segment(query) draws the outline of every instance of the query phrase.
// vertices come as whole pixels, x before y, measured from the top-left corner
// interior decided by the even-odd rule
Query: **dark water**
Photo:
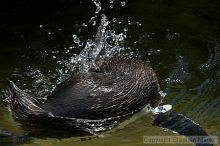
[[[220,136],[220,28],[220,2],[212,0],[194,0],[190,1],[186,0],[146,0],[124,1],[115,0],[112,7],[109,1],[103,2],[101,0],[102,8],[99,14],[95,14],[96,7],[92,1],[73,1],[69,0],[43,1],[27,1],[23,0],[18,2],[8,2],[1,4],[0,43],[0,90],[4,90],[7,78],[14,80],[21,88],[33,94],[44,96],[71,71],[75,64],[68,59],[79,53],[85,46],[87,39],[94,39],[101,20],[101,14],[105,14],[110,22],[108,26],[108,30],[114,30],[116,35],[122,33],[127,36],[121,41],[119,41],[124,48],[123,53],[135,54],[142,57],[143,60],[150,62],[157,75],[163,92],[167,94],[164,102],[172,104],[174,110],[181,113],[199,124],[211,135]],[[143,145],[143,136],[150,135],[177,135],[173,133],[150,125],[150,115],[146,115],[114,131],[101,135],[93,137],[76,137],[60,139],[54,138],[37,138],[26,144],[31,146],[36,145],[48,146],[57,145],[69,146],[76,145],[126,145],[126,146]],[[19,134],[24,132],[17,122],[15,122],[6,108],[0,103],[0,127]],[[81,40],[82,46],[72,37],[75,34]],[[89,22],[91,18],[97,16],[94,21]]]

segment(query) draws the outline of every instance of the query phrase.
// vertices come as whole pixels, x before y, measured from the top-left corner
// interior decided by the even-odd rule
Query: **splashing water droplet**
[[[82,23],[83,28],[84,27],[87,27],[88,25],[84,23]]]
[[[113,30],[110,29],[109,24],[110,23],[106,16],[106,15],[102,14],[101,17],[101,22],[97,30],[97,33],[95,37],[96,38],[88,39],[84,44],[76,34],[72,34],[73,42],[76,44],[81,48],[83,47],[82,52],[81,50],[80,54],[75,54],[71,53],[71,50],[77,46],[72,46],[64,48],[64,51],[52,51],[52,52],[48,54],[52,58],[57,61],[56,62],[58,67],[54,70],[50,70],[48,74],[49,74],[49,78],[53,81],[52,82],[50,86],[46,85],[39,80],[36,80],[36,84],[37,89],[36,89],[40,95],[46,95],[46,93],[52,92],[57,86],[70,76],[72,75],[72,73],[76,71],[85,72],[89,71],[89,69],[93,68],[97,68],[96,63],[98,59],[102,60],[106,58],[114,56],[116,54],[120,54],[121,51],[125,49],[124,45],[124,41],[126,37],[126,33],[127,29],[126,27],[123,32],[118,34]],[[91,20],[89,24],[93,23],[93,25],[97,25],[97,16],[95,16],[90,19]],[[74,27],[81,29],[81,26],[77,23]],[[116,23],[116,18],[113,18],[112,21]],[[39,89],[37,88],[41,86],[46,88]],[[41,92],[42,90],[43,89],[44,92]]]
[[[77,44],[79,47],[83,46],[83,42],[81,41],[80,40],[77,36],[77,35],[74,34],[73,37],[73,42]]]
[[[93,24],[91,25],[95,26],[96,25],[96,21],[93,21]]]
[[[110,9],[113,9],[114,7],[114,5],[110,5]]]
[[[76,39],[77,37],[78,36],[74,34],[72,37],[74,38],[72,39]]]
[[[95,13],[98,14],[99,14],[102,8],[101,3],[99,0],[92,0],[94,3],[96,7],[96,9]]]
[[[124,30],[125,34],[128,30],[128,28],[125,27]]]
[[[114,3],[115,0],[109,0],[110,5],[111,4]]]
[[[88,39],[84,48],[80,53],[76,59],[79,64],[79,70],[83,72],[87,72],[90,68],[96,68],[96,62],[97,58],[102,58],[109,57],[124,49],[123,44],[123,42],[126,37],[127,36],[123,33],[121,33],[117,35],[116,36],[115,31],[111,30],[107,30],[107,27],[109,24],[110,23],[107,18],[103,13],[101,16],[101,23],[97,30],[97,33],[94,41],[90,39],[89,40]],[[77,38],[76,36],[75,39]]]
[[[116,22],[116,18],[112,18],[112,22]]]
[[[98,16],[93,16],[95,17],[91,17],[89,21],[90,22],[94,21],[97,17]]]
[[[125,0],[124,2],[123,0],[121,3],[121,6],[125,6],[126,4]]]

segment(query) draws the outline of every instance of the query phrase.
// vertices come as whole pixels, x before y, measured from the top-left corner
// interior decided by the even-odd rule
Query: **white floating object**
[[[153,109],[153,107],[151,110],[153,114],[157,114],[164,113],[172,109],[172,105],[162,105],[164,106],[159,106]]]

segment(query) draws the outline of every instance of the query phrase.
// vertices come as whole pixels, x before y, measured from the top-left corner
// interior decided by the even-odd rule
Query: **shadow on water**
[[[84,0],[80,1],[63,0],[30,2],[25,0],[12,3],[8,2],[2,3],[0,7],[3,13],[1,13],[2,19],[0,26],[0,78],[0,89],[4,90],[6,77],[12,79],[23,89],[29,93],[46,97],[55,87],[58,84],[75,69],[76,59],[74,59],[86,45],[89,38],[94,42],[97,29],[101,21],[101,14],[105,13],[110,23],[107,29],[111,31],[108,41],[108,45],[123,48],[120,53],[141,56],[142,59],[150,63],[156,72],[163,92],[167,94],[164,102],[173,105],[173,110],[178,112],[196,122],[211,135],[220,136],[220,111],[220,42],[219,38],[220,26],[220,17],[219,2],[207,0],[194,1],[183,0],[179,1],[171,0],[161,0],[113,1],[105,2],[101,1],[102,9],[99,13],[95,14],[96,8],[93,2]],[[37,137],[25,145],[58,145],[102,145],[106,144],[113,145],[143,145],[143,135],[176,135],[151,126],[149,117],[144,117],[137,120],[114,133],[104,134],[97,139],[89,136],[85,138],[88,142],[77,134],[72,136],[72,130],[66,129],[65,132],[59,129],[55,134],[52,127],[44,131],[39,131],[31,135]],[[29,129],[22,129],[20,125],[14,121],[10,114],[5,107],[0,104],[0,110],[1,116],[0,123],[0,127],[12,131],[18,135],[24,133]],[[67,137],[66,139],[58,141],[57,138]],[[114,38],[117,38],[119,43],[115,43]],[[20,145],[19,141],[13,145]],[[120,34],[122,34],[122,40],[120,40]],[[78,138],[68,138],[74,136]],[[113,34],[118,37],[113,37]],[[50,139],[46,138],[54,137]]]

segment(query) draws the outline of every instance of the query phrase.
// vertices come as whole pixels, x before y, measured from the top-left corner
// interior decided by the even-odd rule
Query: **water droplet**
[[[112,18],[112,22],[116,22],[116,18]]]
[[[114,3],[115,0],[109,0],[110,4]]]
[[[98,14],[99,14],[102,8],[101,3],[99,0],[92,0],[96,6],[96,10],[95,13]]]
[[[95,26],[96,25],[96,21],[93,21],[93,24],[91,25]]]
[[[121,3],[121,6],[125,6],[126,4],[125,0],[124,2],[123,0]]]
[[[124,30],[124,32],[127,32],[128,30],[129,29],[125,27]]]
[[[76,39],[77,37],[78,36],[74,34],[72,37],[74,38],[72,39]]]
[[[87,24],[83,23],[82,24],[83,27],[87,27]]]
[[[84,43],[80,42],[78,44],[80,47],[84,45],[82,44]]]
[[[137,25],[141,26],[142,24],[140,22],[136,22]]]
[[[91,17],[89,21],[90,22],[91,22],[97,18],[97,16],[93,16],[95,17]]]
[[[161,90],[160,92],[159,90],[159,93],[163,98],[168,94],[166,93]]]
[[[110,9],[113,9],[114,7],[114,5],[110,5]]]

